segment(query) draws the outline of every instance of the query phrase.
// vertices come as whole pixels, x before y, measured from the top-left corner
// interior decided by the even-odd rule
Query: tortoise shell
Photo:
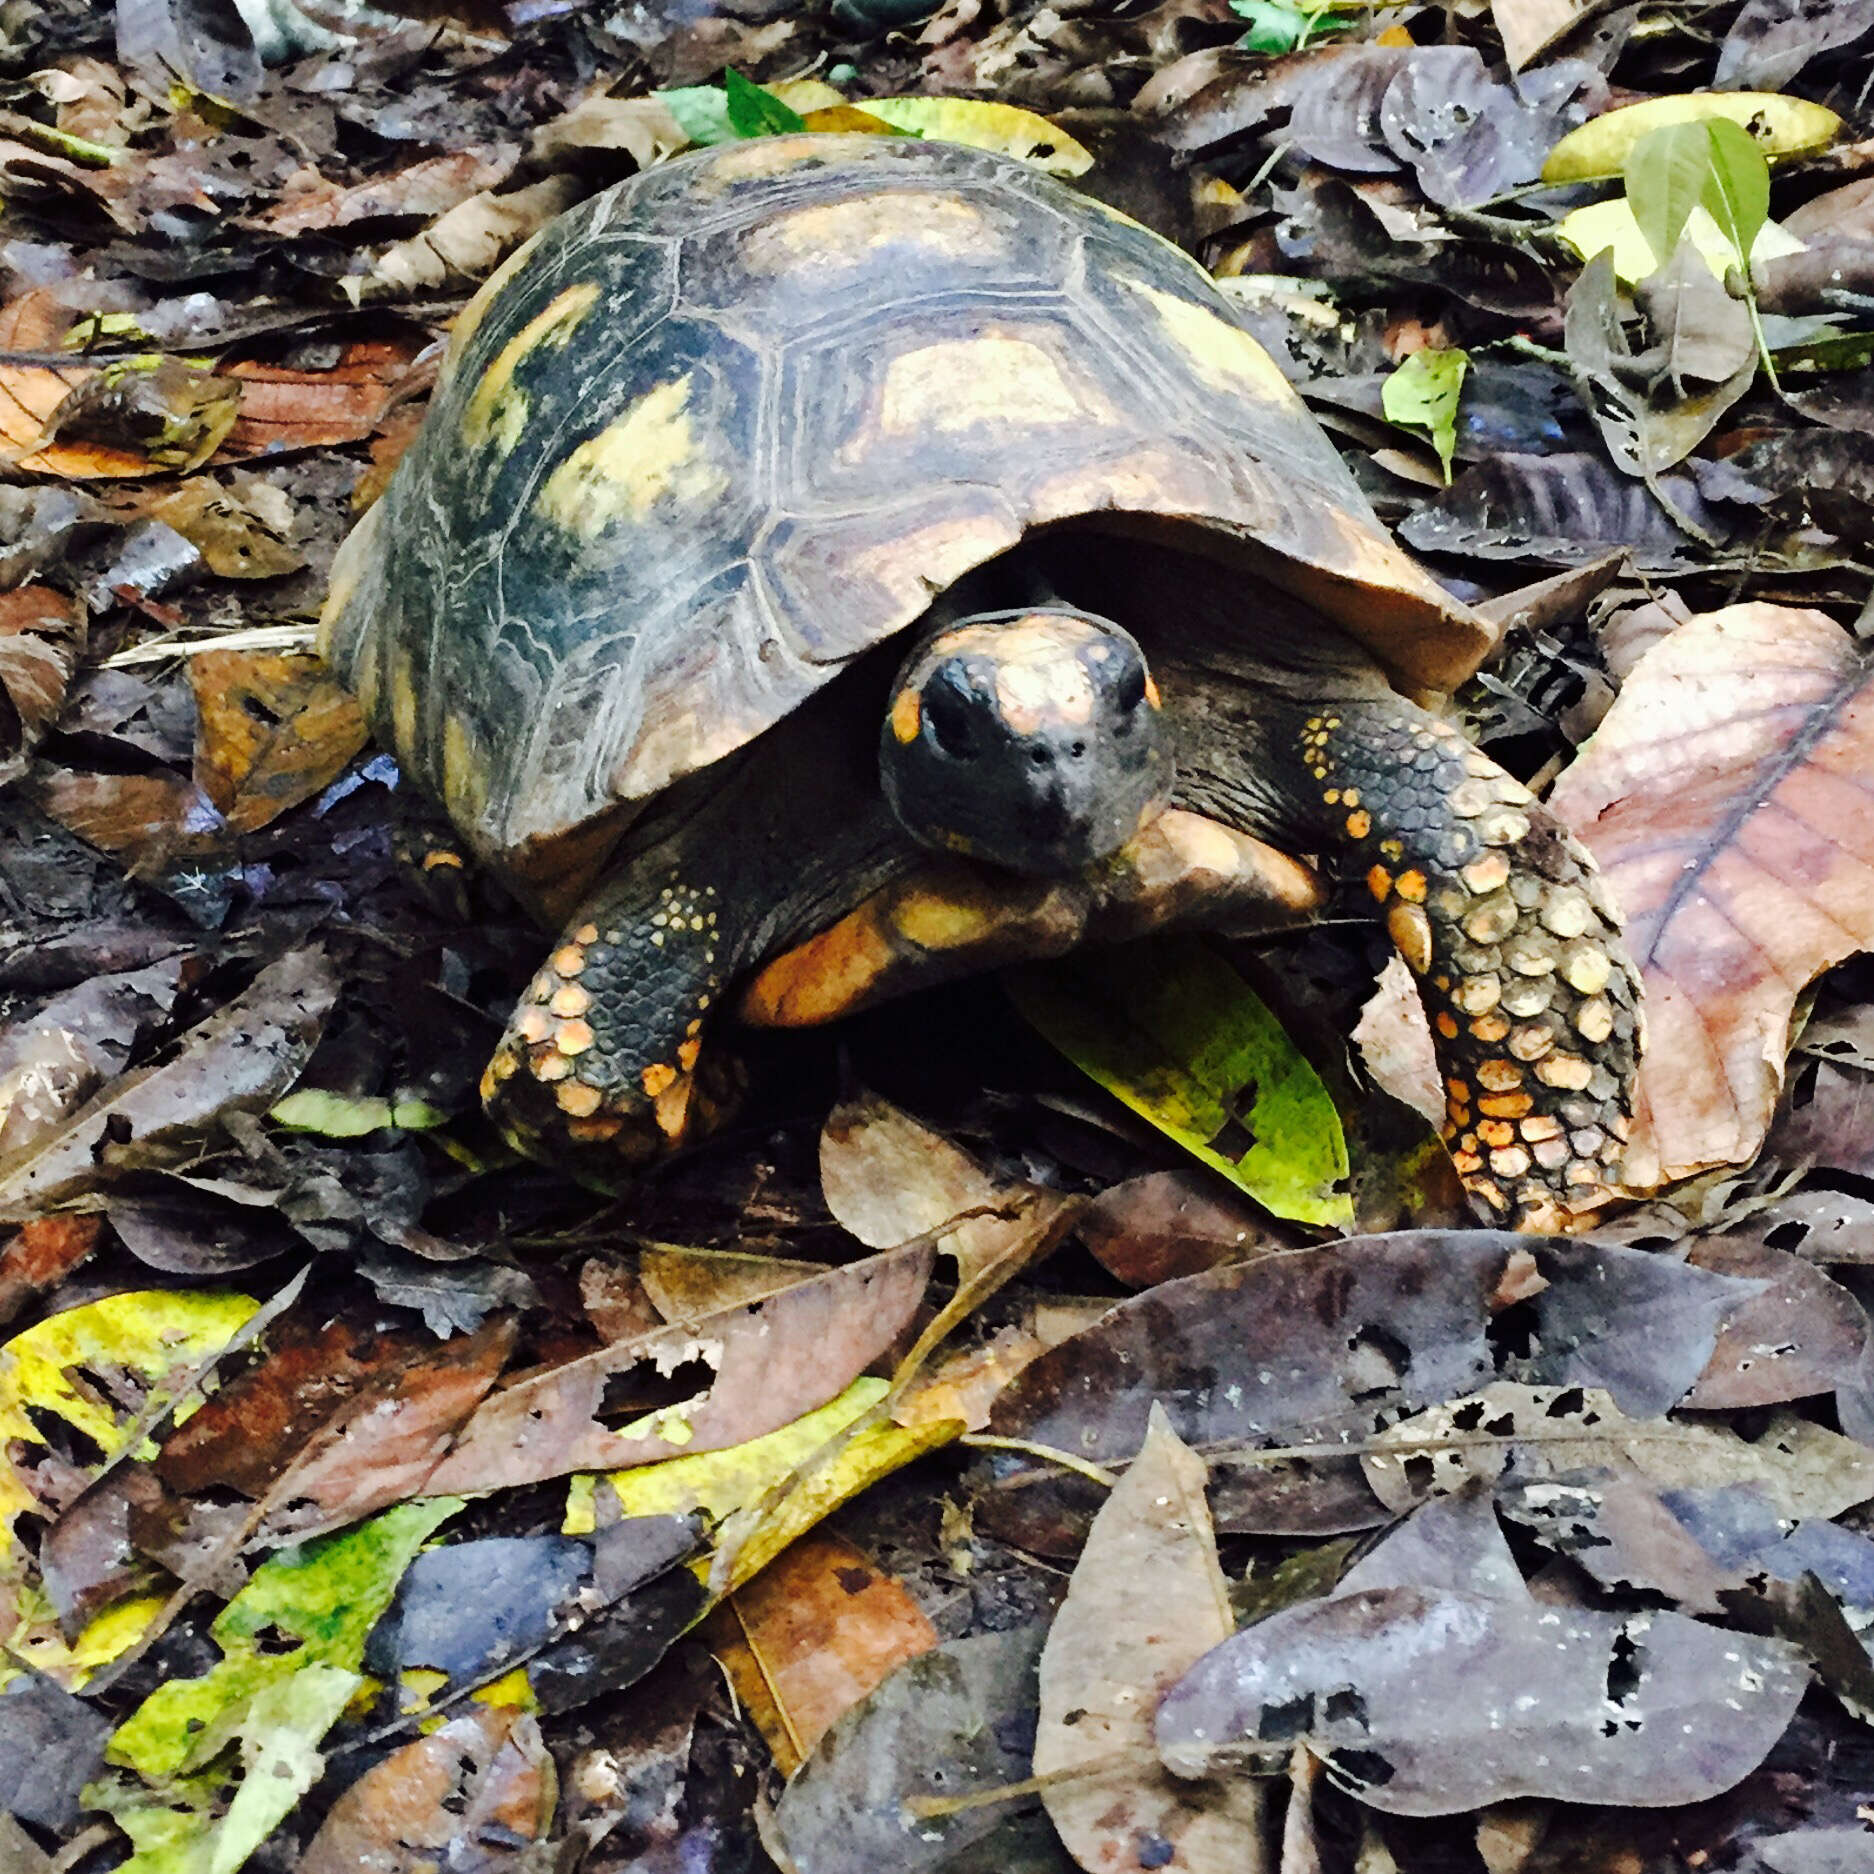
[[[411,774],[438,796],[482,855],[536,881],[593,858],[595,827],[614,836],[641,800],[759,735],[869,648],[912,624],[941,590],[1039,525],[1097,514],[1182,523],[1202,551],[1233,555],[1338,620],[1408,686],[1444,688],[1476,666],[1489,632],[1392,545],[1334,449],[1199,265],[1148,230],[1013,160],[946,143],[886,137],[805,135],[727,144],[647,170],[562,215],[508,261],[462,314],[425,427],[337,563],[321,644]]]

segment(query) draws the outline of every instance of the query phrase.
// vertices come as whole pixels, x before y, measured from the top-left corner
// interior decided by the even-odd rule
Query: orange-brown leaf
[[[1640,1081],[1638,1130],[1625,1175],[1638,1188],[1753,1159],[1761,1145],[1781,1083],[1794,1000],[1818,973],[1874,942],[1874,708],[1867,669],[1850,635],[1820,612],[1751,603],[1692,618],[1645,655],[1583,755],[1558,783],[1551,804],[1595,854],[1626,916],[1630,948],[1644,975],[1648,1046]]]
[[[47,586],[28,585],[0,594],[0,787],[24,774],[34,748],[57,718],[86,636],[86,613],[76,602]]]
[[[412,340],[372,339],[347,343],[338,363],[327,371],[305,371],[257,360],[235,361],[222,366],[223,374],[239,381],[243,389],[241,411],[223,447],[223,457],[245,457],[265,452],[325,447],[369,438],[400,397],[416,386],[408,368],[421,347]]]
[[[366,740],[367,730],[356,702],[315,658],[299,655],[233,651],[204,652],[189,661],[200,723],[194,779],[236,833],[255,832],[287,809],[312,796],[334,779]]]
[[[741,1695],[784,1771],[796,1769],[823,1733],[849,1708],[870,1693],[895,1667],[935,1647],[939,1636],[904,1584],[872,1567],[860,1551],[841,1538],[817,1532],[797,1542],[732,1597],[746,1655],[733,1645],[719,1649]]]

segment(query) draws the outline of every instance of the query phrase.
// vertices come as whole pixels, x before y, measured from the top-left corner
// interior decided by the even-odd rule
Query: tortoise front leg
[[[740,1064],[724,1048],[703,1046],[704,1027],[748,940],[732,894],[673,863],[611,879],[579,908],[521,999],[483,1076],[481,1092],[488,1112],[512,1145],[530,1157],[561,1164],[583,1181],[608,1187],[711,1131],[733,1112],[744,1084]]]
[[[1233,760],[1181,774],[1180,795],[1219,817],[1283,827],[1304,846],[1335,854],[1363,883],[1415,979],[1429,1015],[1447,1100],[1443,1137],[1481,1215],[1529,1230],[1566,1230],[1611,1196],[1630,1125],[1642,1033],[1638,976],[1625,948],[1615,911],[1588,853],[1528,790],[1447,724],[1398,696],[1350,659],[1340,677],[1316,675],[1326,699],[1311,705],[1217,672],[1188,673],[1184,706],[1232,720],[1244,730]]]

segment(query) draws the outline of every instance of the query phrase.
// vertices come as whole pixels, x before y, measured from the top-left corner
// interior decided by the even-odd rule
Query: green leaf
[[[1348,1175],[1347,1149],[1338,1113],[1323,1083],[1266,1006],[1220,955],[1197,937],[1164,937],[1122,947],[1082,951],[1060,962],[1005,971],[1003,981],[1021,1014],[1082,1071],[1277,1215],[1311,1223],[1351,1226],[1353,1205],[1341,1186]]]
[[[1425,431],[1438,455],[1446,482],[1450,483],[1461,388],[1468,368],[1468,353],[1456,347],[1443,349],[1423,349],[1409,356],[1387,379],[1382,390],[1382,410],[1387,420],[1397,426]]]
[[[1352,23],[1349,16],[1334,13],[1321,6],[1307,8],[1279,0],[1230,0],[1231,10],[1251,22],[1249,29],[1237,43],[1241,48],[1267,54],[1282,54],[1301,48],[1315,32],[1339,30]]]
[[[739,134],[731,123],[727,93],[719,87],[705,85],[664,90],[655,93],[690,144],[712,145],[737,139]]]
[[[351,1097],[320,1089],[304,1089],[287,1095],[270,1109],[267,1117],[286,1129],[337,1138],[357,1138],[381,1129],[429,1130],[447,1123],[447,1115],[419,1099],[390,1100],[382,1097]]]
[[[1658,263],[1663,265],[1677,249],[1690,215],[1700,203],[1713,176],[1713,149],[1709,124],[1701,119],[1667,125],[1647,133],[1633,147],[1623,168],[1626,197],[1635,221]]]
[[[725,94],[728,120],[736,135],[743,138],[788,134],[804,130],[806,124],[800,114],[771,93],[730,67],[724,72]]]
[[[1740,267],[1748,269],[1750,250],[1768,218],[1770,194],[1769,168],[1765,155],[1748,132],[1736,124],[1719,118],[1706,125],[1709,148],[1709,174],[1701,200],[1735,250]]]
[[[160,1684],[114,1733],[107,1747],[108,1759],[151,1779],[187,1774],[206,1766],[246,1725],[249,1709],[261,1690],[314,1664],[356,1671],[367,1636],[392,1598],[398,1580],[435,1529],[462,1506],[458,1499],[432,1498],[405,1503],[329,1537],[283,1550],[261,1565],[215,1620],[210,1631],[225,1657],[205,1675]]]

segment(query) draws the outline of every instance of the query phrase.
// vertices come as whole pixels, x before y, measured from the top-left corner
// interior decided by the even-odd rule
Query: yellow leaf
[[[803,122],[809,131],[822,134],[904,135],[867,110],[848,104],[843,104],[816,109],[804,115]]]
[[[46,1442],[28,1414],[34,1410],[61,1418],[101,1450],[100,1466],[124,1452],[138,1420],[113,1410],[92,1386],[79,1387],[72,1376],[89,1366],[125,1368],[152,1385],[151,1404],[156,1404],[172,1377],[192,1373],[198,1363],[221,1350],[261,1304],[240,1294],[154,1291],[122,1293],[47,1318],[0,1346],[0,1441],[19,1441],[34,1451]],[[0,1523],[36,1504],[10,1466],[0,1466]]]
[[[848,101],[842,92],[823,80],[812,78],[799,78],[772,82],[763,88],[806,119],[816,112],[847,106]]]
[[[1612,249],[1615,272],[1624,283],[1633,284],[1653,274],[1660,264],[1637,223],[1624,196],[1574,210],[1559,223],[1556,230],[1586,261],[1605,249]],[[1695,207],[1685,223],[1685,233],[1714,275],[1722,279],[1727,268],[1735,263],[1732,247],[1704,206]],[[1766,222],[1752,245],[1751,259],[1755,265],[1803,251],[1805,246],[1774,222]]]
[[[1821,150],[1834,140],[1843,125],[1836,113],[1806,100],[1772,93],[1710,92],[1655,98],[1600,114],[1561,139],[1550,152],[1542,171],[1543,182],[1557,184],[1621,176],[1632,149],[1650,132],[1678,123],[1725,117],[1748,130],[1770,160]]]
[[[700,1509],[718,1520],[761,1495],[874,1406],[888,1389],[884,1379],[861,1377],[831,1402],[775,1431],[737,1446],[620,1470],[606,1477],[624,1516],[679,1515]],[[585,1473],[573,1478],[562,1530],[571,1535],[589,1534],[596,1526],[594,1495],[598,1473]]]
[[[1043,117],[1012,105],[956,98],[909,97],[865,100],[859,108],[894,128],[929,139],[947,141],[1017,157],[1059,177],[1077,177],[1093,167],[1094,157],[1084,146]]]
[[[857,1431],[828,1462],[808,1469],[776,1502],[750,1515],[746,1529],[724,1530],[721,1550],[729,1555],[728,1591],[742,1586],[799,1537],[872,1484],[929,1451],[953,1441],[966,1430],[962,1420],[949,1419],[906,1428],[885,1420]]]

